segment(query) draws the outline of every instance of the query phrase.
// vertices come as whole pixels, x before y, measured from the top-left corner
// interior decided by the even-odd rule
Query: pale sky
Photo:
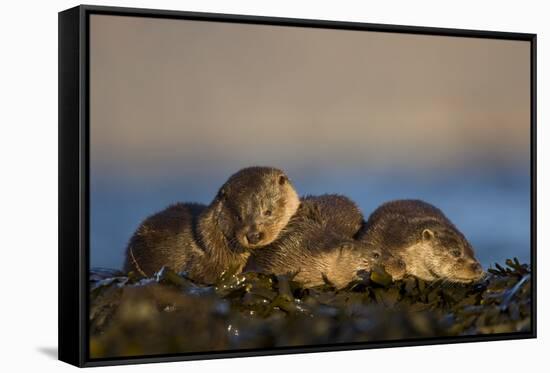
[[[97,15],[91,15],[91,151],[92,171],[95,177],[160,176],[170,173],[170,166],[199,167],[261,164],[286,165],[290,164],[377,167],[410,165],[435,169],[490,163],[506,164],[528,161],[530,113],[529,42],[516,41],[240,24]]]

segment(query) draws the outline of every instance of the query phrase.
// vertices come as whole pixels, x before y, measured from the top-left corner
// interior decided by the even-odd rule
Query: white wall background
[[[0,319],[2,323],[0,330],[0,370],[8,372],[34,369],[66,371],[73,368],[56,360],[57,342],[57,12],[78,4],[73,1],[27,1],[3,2],[0,17],[0,149],[0,244],[2,262],[0,274]],[[550,168],[546,167],[550,157],[548,128],[545,123],[549,98],[550,28],[545,1],[470,1],[346,1],[296,1],[212,0],[98,1],[94,4],[226,13],[460,28],[538,33],[538,106],[539,167],[538,228],[539,338],[535,340],[481,343],[299,355],[119,367],[109,368],[116,371],[179,370],[207,372],[212,371],[251,371],[274,372],[303,370],[324,372],[349,370],[427,372],[504,371],[529,371],[548,362],[548,296],[548,256],[545,250],[550,246],[548,228],[550,200],[544,191],[550,188]]]

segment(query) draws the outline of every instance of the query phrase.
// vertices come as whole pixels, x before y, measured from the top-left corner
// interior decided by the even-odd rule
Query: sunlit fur
[[[360,271],[369,271],[375,266],[387,266],[396,278],[402,277],[405,271],[403,262],[389,253],[381,251],[363,242],[357,241],[353,237],[360,228],[363,218],[354,203],[342,196],[326,195],[303,198],[300,208],[283,231],[280,238],[273,243],[253,253],[246,268],[266,273],[285,274],[294,274],[294,280],[306,287],[318,286],[328,282],[339,289],[355,279]]]
[[[368,246],[356,240],[350,241],[344,241],[335,247],[328,248],[324,254],[315,257],[316,265],[312,267],[325,275],[323,280],[327,280],[337,288],[341,288],[347,285],[352,281],[358,279],[358,275],[362,272],[368,272],[377,267],[385,269],[392,277],[392,279],[397,280],[403,278],[406,272],[404,262],[387,252],[383,252]],[[298,272],[297,279],[308,286],[313,286],[321,284],[319,280],[319,275],[313,277],[311,273],[307,273],[308,276]]]
[[[216,217],[218,225],[226,237],[234,237],[243,248],[256,248],[264,246],[275,240],[297,210],[300,203],[299,197],[285,174],[278,169],[263,167],[253,167],[242,170],[231,177],[221,189],[218,197],[220,201],[220,208]],[[250,242],[246,235],[251,233],[260,234],[262,238],[257,242]]]
[[[483,270],[476,258],[472,247],[463,235],[439,209],[425,202],[416,200],[402,200],[385,203],[372,213],[362,231],[358,234],[358,238],[400,257],[406,265],[407,273],[428,281],[439,280],[462,283],[475,281],[483,277]]]
[[[444,279],[453,282],[460,282],[465,283],[475,281],[482,277],[483,272],[477,260],[475,259],[472,248],[462,235],[451,229],[444,227],[434,225],[420,233],[421,238],[418,243],[405,248],[401,253],[403,260],[407,263],[411,263],[409,273],[425,280],[431,280]]]

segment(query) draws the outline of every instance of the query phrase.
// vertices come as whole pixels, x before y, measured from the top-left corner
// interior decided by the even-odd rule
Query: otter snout
[[[484,271],[480,263],[476,262],[475,262],[471,264],[470,267],[471,270],[474,275],[474,279],[477,280],[481,279],[483,277],[484,273]]]
[[[465,282],[467,283],[481,279],[483,277],[484,273],[483,269],[480,263],[476,260],[472,258],[472,259],[464,261],[464,260],[459,261],[459,266],[457,267],[449,274],[445,276],[458,282]]]
[[[407,269],[405,262],[401,259],[400,258],[390,257],[385,262],[385,270],[392,276],[393,280],[399,280],[403,278],[405,276]]]
[[[475,273],[478,274],[482,274],[483,272],[483,270],[480,264],[478,263],[472,263],[470,266],[471,270]]]
[[[263,227],[256,224],[244,225],[241,230],[237,234],[237,238],[239,242],[243,247],[248,248],[253,248],[266,245],[268,243],[268,236],[266,231]]]
[[[249,244],[255,245],[262,241],[265,237],[265,233],[260,231],[250,231],[245,235]]]

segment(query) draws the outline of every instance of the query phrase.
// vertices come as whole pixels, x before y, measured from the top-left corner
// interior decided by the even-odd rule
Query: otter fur
[[[252,250],[274,242],[297,210],[300,203],[298,195],[285,173],[279,169],[268,167],[251,167],[243,169],[231,176],[221,188],[209,206],[191,203],[181,203],[175,204],[147,218],[138,228],[129,241],[126,252],[125,270],[138,272],[149,277],[164,266],[179,272],[186,272],[191,279],[205,283],[213,283],[226,270],[242,270]]]
[[[353,237],[360,231],[364,223],[364,218],[362,213],[354,201],[345,196],[336,194],[326,194],[318,196],[306,196],[302,198],[302,202],[308,204],[312,204],[317,211],[317,218],[323,221],[325,225],[329,226],[331,230],[338,232],[344,236]]]
[[[294,280],[301,283],[304,287],[313,287],[329,282],[337,288],[342,288],[355,279],[359,271],[369,271],[376,265],[386,265],[394,278],[400,278],[404,273],[404,267],[402,262],[393,258],[390,254],[377,249],[353,238],[363,224],[363,217],[356,205],[346,197],[335,195],[314,196],[304,198],[298,211],[284,230],[280,238],[268,246],[253,253],[245,269],[267,273],[280,274],[294,274]]]
[[[452,282],[468,283],[477,280],[482,277],[483,271],[471,245],[464,236],[444,214],[441,210],[430,204],[420,200],[398,200],[384,203],[371,214],[362,230],[358,233],[357,238],[378,249],[385,251],[402,259],[406,267],[406,273],[428,281],[441,280]]]

